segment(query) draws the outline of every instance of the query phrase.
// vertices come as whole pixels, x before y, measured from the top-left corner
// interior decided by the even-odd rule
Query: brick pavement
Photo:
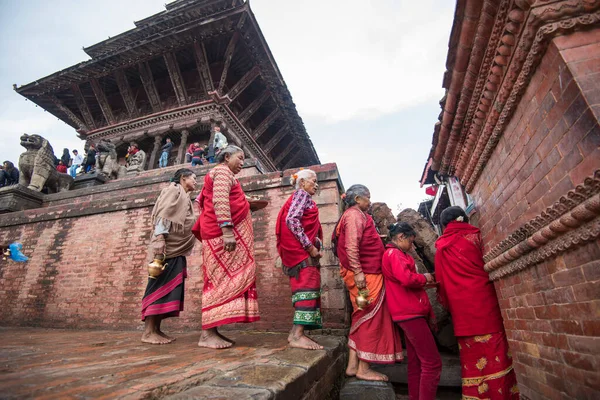
[[[0,335],[4,338],[0,347],[0,392],[2,398],[72,399],[93,398],[157,399],[170,397],[180,399],[204,398],[233,399],[323,399],[341,377],[345,361],[344,338],[335,336],[315,336],[326,349],[321,351],[307,351],[287,348],[286,334],[274,333],[231,332],[226,333],[237,343],[230,349],[217,351],[197,348],[198,332],[176,335],[177,341],[169,345],[158,346],[144,345],[139,341],[140,331],[109,331],[53,330],[37,328],[0,328]]]

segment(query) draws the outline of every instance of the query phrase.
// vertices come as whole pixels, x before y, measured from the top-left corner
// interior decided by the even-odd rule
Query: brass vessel
[[[156,258],[148,265],[148,277],[151,279],[155,279],[162,274],[164,270],[168,265],[168,263],[165,263],[166,256],[164,253],[162,259]]]
[[[356,299],[357,309],[362,310],[367,307],[370,303],[368,299],[369,291],[366,289],[362,290],[359,290],[359,293]]]

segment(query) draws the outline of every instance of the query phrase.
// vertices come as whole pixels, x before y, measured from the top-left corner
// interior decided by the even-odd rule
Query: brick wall
[[[43,208],[0,215],[0,242],[20,241],[24,246],[24,253],[30,257],[28,263],[0,262],[0,302],[4,309],[2,325],[18,325],[52,327],[120,329],[140,328],[140,305],[147,278],[146,266],[149,260],[147,249],[150,237],[150,212],[160,191],[177,167],[148,171],[135,178],[116,181],[100,186],[46,196]],[[258,273],[257,282],[262,321],[249,325],[241,325],[236,328],[283,331],[290,329],[293,313],[288,278],[274,268],[275,249],[275,220],[280,207],[292,192],[288,177],[295,171],[261,174],[251,162],[241,173],[240,181],[247,193],[268,198],[270,203],[266,208],[253,214],[255,237],[255,251]],[[336,262],[330,251],[326,251],[322,272],[324,328],[340,329],[348,326],[348,305]],[[200,247],[199,243],[188,260],[189,278],[186,282],[185,310],[178,319],[167,320],[167,329],[198,330],[201,323],[201,296],[202,280]],[[330,248],[329,237],[339,214],[339,195],[341,184],[335,163],[313,167],[318,173],[321,189],[315,200],[319,205],[326,241],[325,246]],[[196,171],[198,175],[204,175],[208,169],[200,166]]]
[[[478,210],[478,216],[487,252],[526,223],[539,215],[600,168],[600,28],[553,39],[491,158],[472,193]],[[496,281],[497,290],[521,391],[526,398],[539,399],[598,399],[600,384],[600,243],[596,240],[549,257],[542,262]],[[600,223],[596,214],[596,226]]]

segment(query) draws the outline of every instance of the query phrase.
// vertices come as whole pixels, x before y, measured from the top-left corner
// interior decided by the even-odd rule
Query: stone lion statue
[[[127,171],[125,167],[119,164],[115,145],[107,140],[101,139],[96,148],[98,153],[96,161],[96,171],[110,179],[117,179],[126,175]]]
[[[69,190],[73,182],[73,178],[70,175],[61,173],[56,170],[54,163],[54,154],[53,149],[49,142],[41,136],[36,134],[31,135],[23,134],[20,138],[20,144],[27,150],[19,156],[19,168],[20,172],[19,185],[23,186],[35,191],[42,191],[45,186],[50,194]]]

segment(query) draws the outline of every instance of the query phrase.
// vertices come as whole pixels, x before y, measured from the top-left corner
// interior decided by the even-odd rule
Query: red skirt
[[[322,329],[322,320],[320,306],[320,294],[321,288],[320,269],[316,266],[308,266],[300,269],[298,277],[290,277],[290,284],[292,292],[292,300],[295,310],[293,324],[304,325],[305,329]]]
[[[506,399],[515,400],[519,399],[519,392],[505,333],[501,332],[491,334],[457,338],[459,346],[462,376],[462,391],[463,399],[470,400],[479,399],[502,400]]]

